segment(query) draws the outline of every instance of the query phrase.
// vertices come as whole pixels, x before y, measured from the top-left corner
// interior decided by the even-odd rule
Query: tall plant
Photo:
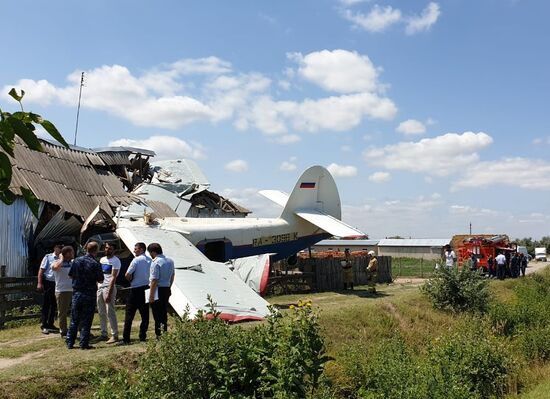
[[[16,136],[20,137],[31,150],[40,151],[44,151],[42,146],[35,133],[36,125],[42,126],[47,133],[65,147],[70,147],[53,124],[39,115],[31,112],[25,112],[23,108],[22,101],[25,93],[22,89],[19,95],[14,87],[8,93],[14,100],[18,102],[21,110],[13,113],[7,112],[0,109],[0,146],[3,151],[0,151],[0,201],[8,205],[13,203],[17,196],[9,189],[12,178],[12,165],[9,156],[14,157],[15,139]],[[32,191],[27,187],[20,187],[22,194],[26,202],[35,215],[38,216],[38,201]]]

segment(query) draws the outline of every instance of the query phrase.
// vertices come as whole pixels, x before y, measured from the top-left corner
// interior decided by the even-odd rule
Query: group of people
[[[116,248],[111,242],[104,245],[104,256],[97,260],[100,247],[97,242],[91,241],[86,244],[86,255],[75,258],[73,247],[56,244],[53,253],[45,255],[39,268],[37,289],[44,292],[41,322],[42,334],[60,333],[70,350],[74,347],[78,329],[80,332],[80,349],[92,349],[90,342],[90,332],[96,307],[99,315],[101,333],[100,340],[105,340],[109,344],[125,345],[130,343],[132,322],[138,310],[141,316],[139,335],[140,342],[146,340],[149,323],[149,307],[152,311],[155,327],[155,335],[159,338],[162,330],[167,331],[168,303],[175,274],[173,260],[164,256],[162,248],[159,243],[152,243],[147,246],[141,242],[135,244],[133,258],[124,276],[130,283],[126,306],[123,333],[120,341],[115,305],[117,293],[116,282],[121,266],[120,259],[114,255]],[[53,324],[57,313],[59,318],[59,329]],[[110,326],[110,338],[107,329],[107,319]],[[70,310],[70,325],[66,325]],[[146,250],[151,256],[147,257]]]
[[[343,286],[344,290],[348,290],[348,286],[352,291],[354,288],[354,278],[352,260],[350,251],[347,247],[344,252],[344,259],[341,263],[343,272]],[[378,266],[378,261],[375,255],[375,252],[371,250],[368,252],[369,260],[368,266],[366,267],[367,279],[367,284],[370,290],[375,292],[376,274]]]
[[[528,258],[522,253],[518,253],[516,252],[512,254],[508,251],[506,253],[500,252],[493,260],[493,256],[489,256],[487,261],[488,265],[488,273],[491,278],[497,278],[501,280],[505,279],[506,277],[517,278],[521,276],[519,275],[525,276],[528,263]]]
[[[507,251],[498,251],[496,256],[489,255],[487,259],[487,269],[488,277],[502,280],[507,277],[516,278],[520,276],[520,275],[525,276],[528,263],[528,258],[522,253]],[[446,245],[444,253],[444,258],[446,266],[450,268],[454,266],[457,260],[455,252],[451,249],[450,245]],[[470,270],[478,270],[478,259],[475,253],[471,253],[468,261]]]

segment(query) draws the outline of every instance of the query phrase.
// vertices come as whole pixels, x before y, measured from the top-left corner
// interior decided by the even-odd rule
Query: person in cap
[[[115,244],[109,242],[105,244],[105,255],[100,260],[104,277],[104,281],[99,286],[97,293],[97,301],[98,313],[100,321],[101,335],[101,340],[107,340],[107,344],[111,344],[118,342],[119,336],[118,323],[116,314],[115,303],[117,292],[115,282],[121,267],[121,263],[118,257],[114,255],[115,248]],[[107,324],[107,319],[109,320],[111,336],[108,339]]]
[[[146,255],[146,245],[142,242],[137,242],[134,247],[134,258],[130,264],[125,274],[125,278],[130,281],[131,287],[129,291],[126,304],[123,334],[123,340],[118,344],[125,345],[130,343],[131,329],[133,320],[137,311],[139,311],[141,318],[139,333],[139,338],[142,342],[146,341],[146,337],[149,324],[149,307],[145,300],[145,292],[149,287],[150,268],[151,264],[151,258]]]
[[[161,329],[167,332],[167,312],[169,304],[169,299],[171,295],[171,287],[173,283],[175,275],[174,263],[172,259],[166,257],[163,253],[162,247],[157,243],[152,243],[148,245],[147,249],[152,258],[150,270],[150,284],[149,301],[153,315],[155,327],[155,334],[157,338],[161,336]]]
[[[74,345],[78,328],[80,328],[80,349],[94,349],[89,343],[90,339],[90,330],[92,325],[96,303],[97,283],[103,282],[104,276],[100,263],[95,258],[99,250],[99,243],[92,241],[86,245],[86,255],[76,258],[73,262],[68,274],[72,279],[73,293],[73,297],[71,313],[71,321],[67,336],[66,342],[68,349],[72,349]]]
[[[367,271],[367,283],[370,289],[374,292],[376,292],[375,288],[378,265],[378,261],[375,253],[372,249],[368,254],[370,258],[366,271]]]
[[[346,248],[344,253],[345,259],[341,261],[343,272],[343,282],[344,290],[347,290],[348,284],[351,290],[353,290],[354,286],[353,272],[352,261],[350,252],[349,248]]]
[[[41,312],[41,327],[42,333],[47,334],[51,332],[57,333],[60,330],[54,326],[54,322],[57,311],[57,305],[55,295],[55,278],[52,265],[59,260],[59,258],[63,245],[60,243],[56,243],[53,249],[53,252],[45,255],[40,265],[38,275],[37,290],[43,293],[43,300]]]
[[[57,260],[52,266],[55,278],[55,295],[57,303],[59,323],[61,337],[65,340],[68,331],[67,324],[67,320],[71,307],[73,291],[72,284],[72,278],[68,275],[74,258],[74,249],[70,246],[66,246],[62,248],[58,262]]]

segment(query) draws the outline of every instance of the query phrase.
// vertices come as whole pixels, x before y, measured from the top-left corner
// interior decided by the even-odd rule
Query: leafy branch
[[[14,87],[8,93],[13,99],[19,103],[21,111],[11,113],[0,110],[0,156],[0,201],[8,205],[12,204],[16,200],[16,195],[9,189],[13,174],[12,165],[9,156],[15,159],[15,136],[20,137],[28,147],[32,150],[43,152],[44,150],[35,132],[36,125],[40,125],[53,138],[68,149],[69,145],[65,140],[53,124],[39,115],[31,112],[25,112],[23,107],[22,100],[25,94],[23,89],[19,95]],[[27,187],[20,187],[23,197],[34,215],[38,217],[38,207],[39,203],[33,192]]]

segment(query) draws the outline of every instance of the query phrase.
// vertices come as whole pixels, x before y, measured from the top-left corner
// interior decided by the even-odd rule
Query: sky
[[[397,235],[416,238],[445,238],[468,232],[470,222],[474,233],[505,233],[514,238],[550,236],[550,24],[550,1],[500,0],[378,1],[374,0],[180,1],[98,0],[91,2],[18,0],[3,3],[0,35],[3,39],[0,67],[0,109],[16,110],[18,105],[6,94],[12,87],[25,90],[24,107],[52,121],[69,141],[73,142],[81,71],[85,72],[77,144],[89,148],[124,144],[154,150],[158,159],[190,158],[196,161],[211,182],[211,189],[251,209],[254,216],[276,217],[282,210],[257,194],[263,188],[290,192],[303,170],[313,165],[327,166],[337,182],[343,206],[343,220],[377,239]]]

